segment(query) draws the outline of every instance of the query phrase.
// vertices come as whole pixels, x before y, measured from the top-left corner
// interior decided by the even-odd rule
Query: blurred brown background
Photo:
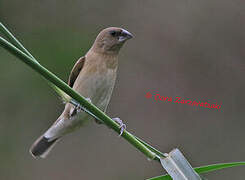
[[[245,160],[245,144],[244,140],[245,110],[245,84],[244,80],[245,72],[245,2],[241,0],[214,0],[210,1],[198,0],[158,0],[148,1],[136,0],[112,1],[79,0],[68,1],[62,0],[36,1],[0,0],[0,19],[23,43],[43,65],[66,81],[69,73],[76,60],[88,50],[100,30],[109,26],[121,26],[134,34],[135,38],[127,42],[121,51],[120,58],[119,75],[108,112],[111,117],[120,116],[126,123],[129,131],[144,139],[162,151],[167,152],[178,146],[194,167],[204,165],[221,162],[241,161]],[[64,106],[54,92],[39,75],[1,48],[0,50],[0,180],[27,180],[108,179],[122,180],[127,179],[144,179],[165,173],[158,163],[148,161],[143,155],[112,131],[104,126],[97,125],[93,122],[79,131],[68,136],[56,146],[47,159],[43,160],[36,160],[31,157],[28,150],[33,141],[50,126],[62,110]],[[221,110],[217,110],[172,103],[160,102],[145,98],[145,93],[156,91],[163,96],[181,97],[187,99],[222,104]],[[210,173],[205,175],[208,179],[237,180],[244,180],[244,167],[238,167]]]

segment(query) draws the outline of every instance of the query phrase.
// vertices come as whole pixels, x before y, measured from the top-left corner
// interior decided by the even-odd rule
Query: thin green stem
[[[39,63],[35,58],[21,43],[5,26],[0,22],[0,32],[2,32],[8,39],[8,40],[20,50],[28,56],[38,63]],[[56,86],[48,81],[47,81],[50,86],[55,90],[58,95],[62,97],[64,101],[69,102],[70,98],[66,96],[66,94]]]
[[[19,49],[21,50],[27,55],[37,62],[38,62],[26,48],[25,50],[25,48],[11,32],[1,23],[0,24],[0,32],[1,32],[7,37],[9,41]]]
[[[149,149],[153,152],[158,156],[160,156],[157,158],[161,159],[159,158],[164,158],[167,156],[163,155],[165,154],[161,152],[147,143],[141,139],[134,135],[135,138],[143,144]]]
[[[39,73],[41,75],[46,79],[55,85],[71,97],[78,102],[96,117],[100,120],[102,120],[106,125],[114,130],[118,133],[120,133],[120,129],[119,125],[115,122],[108,116],[102,112],[102,111],[92,104],[85,100],[85,98],[80,95],[64,82],[56,76],[51,72],[27,55],[16,47],[1,37],[0,38],[0,45],[4,48],[9,52],[18,58],[23,62],[29,66],[35,71]],[[123,139],[124,138],[131,144],[144,154],[150,159],[153,159],[158,160],[158,156],[138,140],[131,134],[125,130],[122,135]]]

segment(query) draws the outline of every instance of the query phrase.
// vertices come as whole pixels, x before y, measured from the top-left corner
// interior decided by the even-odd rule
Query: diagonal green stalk
[[[0,45],[4,48],[9,52],[18,58],[23,62],[29,66],[35,71],[39,73],[41,75],[47,80],[52,83],[72,98],[78,102],[97,118],[102,121],[109,127],[116,131],[116,132],[120,133],[120,129],[119,125],[115,122],[108,116],[102,112],[102,111],[92,104],[85,100],[85,98],[80,95],[64,82],[56,76],[51,72],[27,55],[19,49],[1,37],[0,38]],[[158,160],[158,156],[138,140],[130,133],[125,130],[122,135],[122,137],[144,154],[150,159]]]
[[[8,38],[11,43],[21,50],[30,57],[37,62],[37,60],[32,56],[30,52],[26,49],[25,48],[9,30],[1,23],[0,24],[0,32],[1,32]]]
[[[135,138],[143,144],[149,149],[157,155],[160,161],[160,158],[164,158],[167,156],[163,155],[165,154],[161,152],[147,143],[145,142],[141,139],[134,135]]]
[[[24,53],[30,57],[31,58],[38,63],[39,63],[34,57],[21,43],[5,26],[0,22],[0,32],[1,32],[7,37],[9,41]],[[62,98],[65,102],[69,102],[70,98],[60,89],[56,86],[48,81],[47,81],[50,86],[55,90],[58,95],[62,97]]]

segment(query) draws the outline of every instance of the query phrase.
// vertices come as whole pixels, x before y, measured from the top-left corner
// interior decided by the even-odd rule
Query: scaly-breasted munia
[[[90,50],[86,54],[85,56],[80,58],[76,63],[73,68],[70,74],[68,82],[69,86],[71,87],[80,94],[90,100],[95,105],[100,109],[105,112],[110,100],[116,79],[118,63],[118,54],[120,49],[127,39],[132,38],[132,34],[125,30],[121,28],[114,27],[110,27],[105,29],[100,32]],[[65,135],[77,129],[87,120],[93,118],[82,110],[79,114],[78,108],[71,104],[66,102],[65,108],[63,112],[51,127],[39,138],[35,142],[30,149],[31,154],[35,157],[46,157],[49,152],[56,143],[59,140]],[[114,118],[117,122],[122,124],[118,118]]]

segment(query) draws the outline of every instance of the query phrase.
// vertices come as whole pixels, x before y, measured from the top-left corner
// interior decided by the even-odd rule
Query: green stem
[[[1,22],[0,24],[0,31],[8,38],[11,43],[15,45],[15,46],[21,50],[30,57],[37,62],[37,60],[32,56],[30,52],[26,49],[25,48],[15,37]]]
[[[119,125],[115,122],[108,116],[102,112],[102,111],[92,104],[85,100],[85,98],[80,95],[64,82],[56,76],[51,72],[27,55],[10,43],[1,37],[0,38],[0,45],[4,48],[9,52],[21,60],[35,71],[37,72],[41,75],[46,79],[51,82],[71,97],[78,102],[84,107],[90,111],[94,116],[101,120],[108,126],[117,132],[120,133],[120,129]],[[125,130],[122,135],[123,139],[124,138],[131,144],[148,157],[148,158],[158,160],[158,156],[150,150],[143,144],[138,140],[131,134]]]
[[[135,138],[143,144],[149,149],[153,152],[158,156],[158,159],[167,157],[164,155],[165,154],[161,152],[147,143],[141,139],[134,135]]]
[[[21,43],[1,22],[0,24],[0,32],[1,32],[7,37],[9,41],[24,53],[31,58],[36,62],[39,63],[34,57]],[[67,97],[65,93],[56,86],[48,81],[47,81],[50,86],[55,90],[58,95],[62,97],[64,101],[69,102],[70,99]]]

